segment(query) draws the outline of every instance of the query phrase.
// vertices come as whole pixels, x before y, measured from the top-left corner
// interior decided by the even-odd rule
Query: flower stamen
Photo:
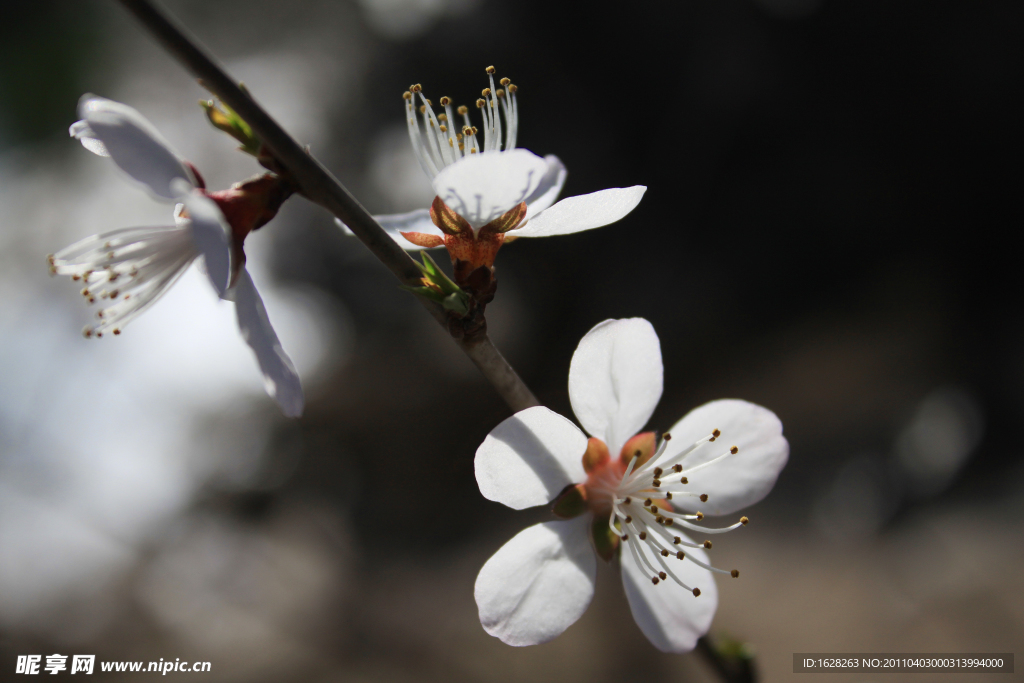
[[[458,106],[455,111],[463,120],[462,133],[452,137],[448,134],[448,125],[459,128],[451,106],[452,100],[446,96],[439,101],[445,112],[435,116],[431,101],[424,96],[421,84],[414,84],[402,95],[405,102],[407,125],[414,152],[422,168],[432,180],[442,170],[470,153],[514,150],[518,125],[518,108],[515,95],[516,87],[506,78],[501,79],[502,89],[497,88],[494,81],[494,67],[488,67],[487,71],[490,87],[483,90],[483,97],[475,101],[483,119],[483,146],[480,145],[476,137],[479,131],[470,121],[467,106]],[[417,96],[420,104],[416,106]]]

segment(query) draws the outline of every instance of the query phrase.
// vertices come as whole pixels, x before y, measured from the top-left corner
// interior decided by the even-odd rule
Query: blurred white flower
[[[87,94],[80,101],[79,112],[83,119],[72,125],[69,133],[95,154],[109,157],[156,200],[176,203],[173,226],[130,228],[90,236],[48,257],[52,274],[67,275],[83,285],[82,294],[90,304],[105,300],[111,303],[97,312],[99,323],[82,331],[86,337],[101,337],[107,332],[119,336],[125,324],[156,302],[200,255],[211,285],[220,297],[234,301],[240,333],[255,354],[268,392],[290,418],[301,414],[304,402],[299,376],[280,343],[253,282],[244,266],[243,240],[250,231],[264,224],[280,205],[267,206],[291,193],[268,175],[220,192],[208,193],[196,169],[180,158],[147,119],[130,106]],[[233,217],[229,222],[222,207]]]
[[[472,124],[466,106],[453,109],[450,97],[439,99],[444,112],[435,114],[432,103],[423,95],[421,85],[414,85],[404,95],[408,131],[413,149],[437,196],[432,207],[402,214],[374,216],[400,245],[410,250],[448,246],[454,260],[470,248],[465,244],[480,240],[495,242],[478,265],[490,265],[501,242],[510,237],[538,237],[568,234],[608,225],[626,216],[640,201],[647,187],[612,188],[555,202],[566,180],[566,168],[556,156],[540,157],[516,146],[518,123],[517,87],[504,77],[496,88],[493,66],[487,68],[490,85],[476,102],[482,116],[482,130]],[[454,213],[461,221],[443,220],[441,213]]]
[[[747,524],[747,518],[724,528],[707,528],[694,524],[708,514],[729,514],[758,501],[769,492],[789,455],[779,418],[766,408],[738,400],[715,400],[688,413],[665,434],[659,446],[653,432],[636,434],[649,419],[662,393],[662,364],[659,339],[646,319],[607,320],[586,333],[573,357],[569,377],[569,393],[574,412],[591,439],[567,419],[541,406],[522,411],[498,425],[476,452],[475,471],[483,496],[518,510],[555,501],[554,513],[570,520],[541,523],[523,530],[494,554],[481,569],[474,590],[483,629],[510,645],[521,646],[543,643],[559,635],[582,615],[593,597],[596,568],[595,552],[608,561],[620,554],[622,581],[635,621],[653,645],[665,652],[688,652],[709,627],[717,605],[717,591],[711,572],[739,575],[712,567],[705,552],[712,542],[693,543],[681,529],[707,534],[723,533]]]

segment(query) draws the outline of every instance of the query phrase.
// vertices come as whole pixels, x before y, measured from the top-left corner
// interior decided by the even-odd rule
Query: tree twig
[[[198,43],[149,0],[117,0],[141,22],[160,43],[212,92],[244,119],[294,181],[302,195],[325,208],[347,225],[372,253],[404,284],[412,286],[420,284],[421,273],[412,259],[381,227],[336,178],[306,151],[200,47]],[[471,341],[454,340],[491,383],[514,412],[540,404],[536,398],[486,335],[479,335]],[[446,312],[440,306],[417,297],[444,328],[448,329]]]
[[[700,654],[721,678],[728,683],[756,683],[757,677],[752,657],[731,657],[724,655],[709,640],[707,636],[703,636],[698,639],[695,651]]]

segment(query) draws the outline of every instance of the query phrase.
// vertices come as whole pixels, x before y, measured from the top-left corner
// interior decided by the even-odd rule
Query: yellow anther
[[[749,518],[745,516],[741,517],[740,522],[741,524],[746,525],[749,523]]]
[[[444,113],[440,113],[437,117],[439,121],[445,122],[449,119],[447,119],[447,115]]]
[[[403,93],[403,99],[407,100],[411,100],[413,96],[411,92],[407,91]]]
[[[490,88],[484,88],[481,93],[484,98],[488,97],[492,94]]]
[[[457,107],[457,113],[461,115],[466,115],[468,111],[468,108],[464,105]]]
[[[420,105],[419,110],[419,111],[421,114],[425,114],[426,109],[426,105]]]
[[[509,92],[513,93],[517,92],[517,86],[514,84],[510,84],[508,87]]]
[[[476,104],[477,108],[481,108],[485,105],[485,101],[482,99],[477,99]]]
[[[730,453],[733,454],[739,453],[738,452],[738,447],[734,446],[733,445],[730,449]]]
[[[500,79],[500,83],[502,86],[506,86],[510,84],[510,79],[506,77],[502,77],[504,78]]]
[[[721,434],[720,430],[716,428],[716,429],[713,430],[712,435],[712,436],[716,438],[720,436]]]
[[[443,106],[447,106],[451,104],[451,99],[446,96],[442,96],[440,100],[440,104]]]
[[[443,124],[439,126],[439,130],[443,133],[443,132],[447,132],[447,127]]]
[[[489,74],[494,74],[496,70],[494,66],[488,66],[486,69],[486,73]]]
[[[418,93],[422,91],[422,86],[419,84],[415,84],[411,86],[410,87],[410,91],[414,93]]]

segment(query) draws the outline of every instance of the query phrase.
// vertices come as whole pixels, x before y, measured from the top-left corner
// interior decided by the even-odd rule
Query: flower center
[[[607,517],[609,531],[615,535],[640,569],[649,574],[655,585],[670,578],[697,597],[701,594],[699,588],[688,586],[674,573],[670,565],[672,559],[692,562],[709,571],[738,577],[738,570],[728,571],[716,568],[694,557],[686,548],[712,548],[710,539],[696,544],[675,531],[679,528],[707,534],[721,534],[748,524],[747,516],[726,528],[708,528],[692,523],[704,519],[703,512],[685,513],[675,511],[670,500],[693,497],[705,503],[709,496],[699,492],[700,472],[739,450],[734,446],[701,463],[687,468],[686,461],[716,443],[722,434],[718,429],[679,452],[666,457],[671,435],[666,433],[655,451],[653,433],[637,435],[624,446],[619,458],[608,458],[608,449],[600,440],[591,439],[583,463],[589,475],[585,485],[587,506],[596,519]]]
[[[67,275],[83,286],[81,293],[88,304],[104,301],[110,304],[97,311],[98,324],[83,328],[84,337],[103,337],[107,330],[118,336],[124,325],[158,300],[179,277],[198,255],[192,240],[191,230],[184,224],[172,227],[129,228],[87,238],[47,257],[51,274]]]
[[[470,154],[493,151],[512,150],[515,146],[518,125],[517,88],[508,78],[499,79],[500,88],[496,87],[494,78],[495,68],[491,66],[486,69],[490,86],[484,89],[475,103],[483,118],[483,140],[481,145],[478,136],[482,131],[471,123],[467,106],[459,106],[455,111],[461,119],[461,125],[453,112],[451,97],[442,97],[439,102],[444,111],[435,115],[431,101],[425,97],[419,84],[412,85],[404,94],[408,130],[414,151],[425,173],[433,180],[441,170]]]

